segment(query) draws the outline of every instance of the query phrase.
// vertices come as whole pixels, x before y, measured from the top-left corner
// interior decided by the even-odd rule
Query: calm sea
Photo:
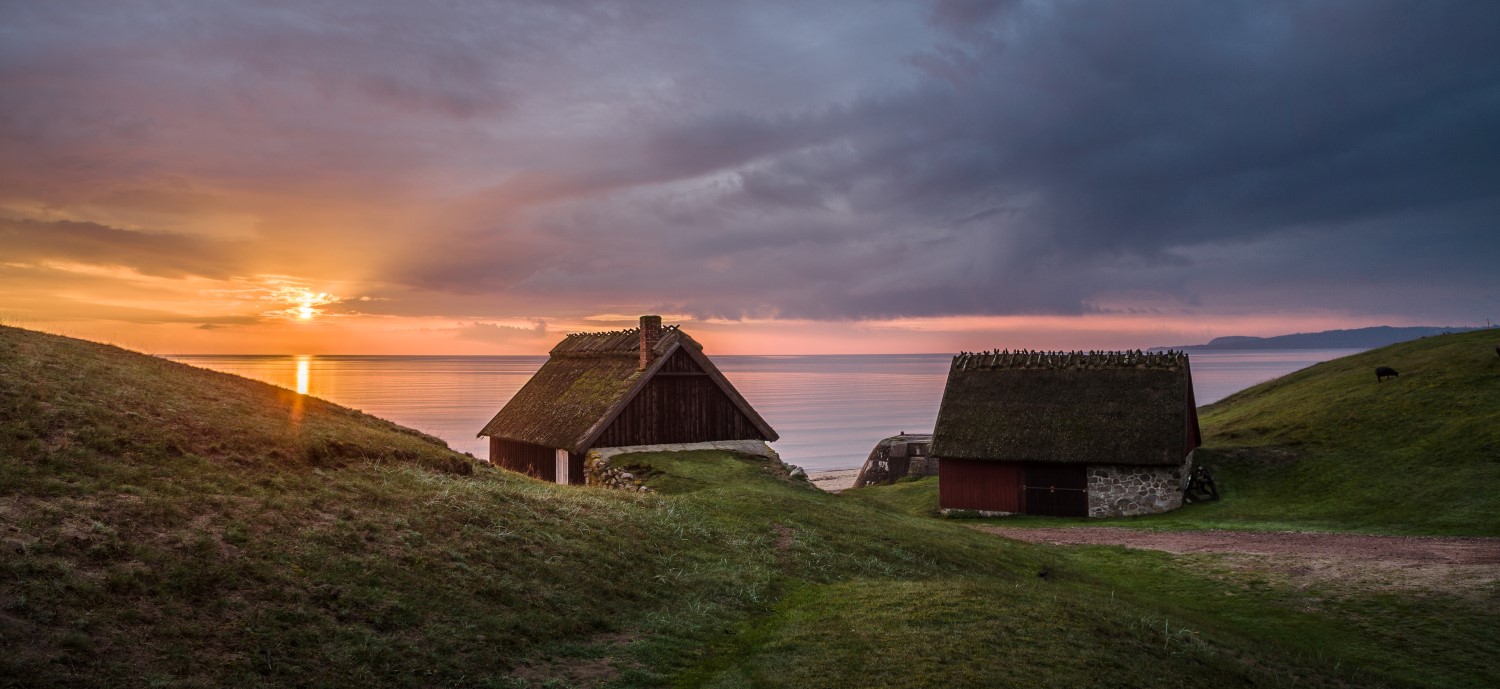
[[[812,470],[858,468],[876,441],[899,432],[931,432],[951,359],[950,355],[863,355],[859,356],[714,356],[716,364],[782,437],[774,446],[785,460]],[[252,378],[352,407],[440,437],[457,449],[485,458],[488,444],[474,435],[546,360],[540,356],[233,356],[181,355],[167,358],[193,365]],[[1318,362],[1350,354],[1361,350],[1208,351],[1190,354],[1198,404],[1211,403],[1241,389]]]

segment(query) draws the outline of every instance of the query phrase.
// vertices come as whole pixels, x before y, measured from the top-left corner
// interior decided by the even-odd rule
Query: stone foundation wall
[[[1115,465],[1090,465],[1087,470],[1089,513],[1090,518],[1145,515],[1175,510],[1182,505],[1182,486],[1191,469],[1193,458],[1190,452],[1183,464],[1175,467]]]

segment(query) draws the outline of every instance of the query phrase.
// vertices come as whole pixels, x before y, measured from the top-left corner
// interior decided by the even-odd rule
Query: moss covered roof
[[[639,329],[569,335],[551,350],[549,359],[478,434],[578,452],[582,451],[678,347],[688,350],[702,367],[770,441],[778,438],[774,432],[701,352],[702,346],[675,326],[665,326],[653,349],[652,363],[643,371],[639,369]]]
[[[1201,444],[1187,355],[1180,352],[1007,352],[961,353],[952,362],[934,434],[932,454],[938,457],[1067,463],[1158,465],[1178,465],[1191,449]]]

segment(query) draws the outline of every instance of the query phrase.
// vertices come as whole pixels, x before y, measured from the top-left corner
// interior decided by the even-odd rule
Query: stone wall
[[[1182,505],[1182,486],[1191,469],[1193,457],[1190,452],[1183,464],[1176,467],[1115,465],[1090,465],[1087,470],[1089,513],[1090,518],[1145,515],[1175,510]]]

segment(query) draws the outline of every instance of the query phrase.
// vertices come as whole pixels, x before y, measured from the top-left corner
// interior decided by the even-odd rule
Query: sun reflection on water
[[[310,356],[298,356],[296,360],[296,392],[303,395],[308,394],[309,390],[310,366]]]

